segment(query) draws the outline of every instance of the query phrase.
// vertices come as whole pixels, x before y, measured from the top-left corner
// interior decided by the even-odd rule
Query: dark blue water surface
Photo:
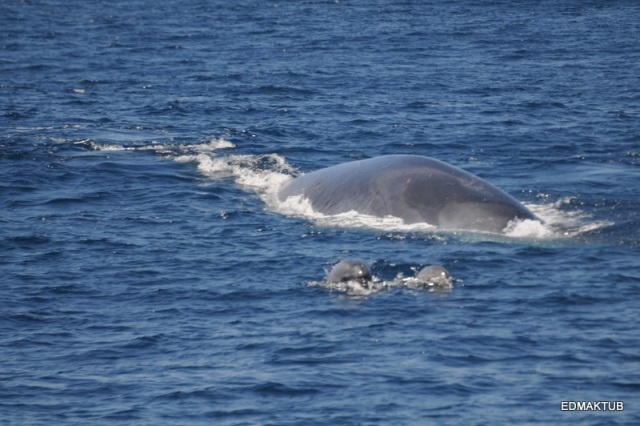
[[[634,1],[278,1],[132,0],[109,2],[46,0],[0,2],[0,423],[16,425],[91,424],[196,425],[640,424],[640,216],[640,5]],[[432,156],[478,175],[520,199],[546,222],[536,228],[507,236],[407,229],[350,218],[326,218],[278,204],[272,194],[291,176],[347,161],[397,152]],[[357,297],[322,284],[327,268],[347,257],[363,259],[378,279],[388,282],[431,263],[443,264],[457,280],[449,292],[431,292],[398,286]],[[624,411],[561,411],[561,401],[622,401]]]

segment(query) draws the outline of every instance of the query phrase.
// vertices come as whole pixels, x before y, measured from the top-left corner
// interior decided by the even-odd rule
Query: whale
[[[353,211],[365,215],[400,218],[406,224],[427,223],[443,230],[501,233],[515,220],[539,220],[534,214],[510,195],[477,176],[454,166],[433,158],[417,155],[395,154],[348,162],[321,169],[298,176],[282,186],[276,196],[281,203],[293,196],[302,196],[309,201],[314,211],[327,215],[333,215]]]
[[[416,276],[416,281],[424,285],[433,286],[452,287],[453,280],[449,272],[445,268],[440,265],[431,265],[423,268]]]
[[[406,278],[400,273],[392,283],[375,280],[368,266],[362,261],[355,259],[347,259],[339,262],[333,266],[326,278],[325,282],[329,284],[344,284],[347,286],[342,288],[343,291],[352,292],[358,292],[364,289],[369,290],[377,291],[397,285],[403,285],[409,288],[418,290],[423,289],[431,291],[435,289],[446,290],[452,288],[454,280],[447,269],[440,265],[432,265],[422,268],[414,277]]]
[[[327,282],[336,283],[342,282],[355,281],[361,284],[366,284],[372,280],[371,272],[364,262],[355,259],[351,260],[345,260],[341,261],[334,266],[327,277]]]

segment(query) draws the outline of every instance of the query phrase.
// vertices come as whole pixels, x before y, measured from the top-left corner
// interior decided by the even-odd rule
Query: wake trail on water
[[[276,153],[264,154],[236,154],[228,151],[235,149],[235,145],[223,138],[212,138],[203,142],[194,144],[160,144],[156,143],[140,146],[129,146],[85,140],[74,142],[98,151],[151,151],[180,163],[194,164],[199,172],[208,178],[214,180],[230,179],[239,187],[260,197],[267,209],[284,215],[307,219],[320,226],[350,228],[359,228],[398,232],[421,233],[445,232],[428,223],[405,224],[402,219],[390,216],[381,218],[352,211],[333,215],[325,215],[314,210],[310,202],[304,196],[292,196],[283,201],[278,200],[278,191],[287,183],[300,174],[296,168],[290,165],[284,157]],[[533,203],[524,203],[540,220],[517,220],[510,223],[501,236],[515,239],[550,240],[571,238],[612,225],[610,221],[593,221],[587,213],[570,204],[575,197],[565,197],[557,201],[539,204]],[[496,235],[488,233],[479,232],[474,234],[487,235]]]

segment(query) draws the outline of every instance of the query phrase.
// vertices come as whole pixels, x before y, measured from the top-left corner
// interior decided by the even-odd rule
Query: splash
[[[333,215],[326,215],[314,210],[310,201],[303,196],[290,196],[285,201],[274,200],[272,208],[283,214],[308,219],[320,226],[333,227],[339,227],[355,229],[372,229],[384,231],[413,232],[432,232],[438,229],[434,226],[426,223],[405,224],[402,219],[392,216],[379,217],[360,213],[356,211],[350,211]]]
[[[576,206],[576,197],[570,196],[566,196],[552,203],[536,204],[525,204],[535,215],[541,219],[543,223],[536,221],[524,221],[512,224],[506,229],[506,235],[519,238],[546,238],[555,239],[572,238],[599,229],[613,225],[612,221],[594,221],[591,216]],[[548,198],[544,196],[540,198]],[[529,222],[536,222],[536,224]]]
[[[282,157],[276,154],[254,155],[233,155],[219,156],[212,152],[203,152],[196,154],[180,155],[175,157],[175,161],[186,163],[195,163],[199,172],[214,180],[229,178],[233,180],[235,184],[244,189],[255,193],[270,207],[277,205],[277,191],[282,185],[290,180],[293,170]]]
[[[320,281],[306,283],[310,286],[317,286],[325,288],[332,291],[344,294],[346,296],[353,298],[366,298],[372,295],[391,288],[395,286],[395,282],[388,282],[379,280],[379,278],[376,277],[370,282],[363,284],[357,281],[334,282]]]
[[[505,229],[504,234],[509,237],[527,239],[547,238],[553,236],[553,231],[540,221],[536,220],[524,219],[526,220],[517,220],[511,221]]]
[[[454,278],[449,285],[440,285],[430,282],[426,282],[414,276],[410,277],[405,277],[401,274],[399,274],[391,281],[382,280],[375,275],[371,282],[364,283],[354,280],[340,282],[318,281],[308,282],[307,285],[321,287],[337,293],[341,293],[350,298],[361,299],[371,296],[384,291],[388,291],[395,288],[405,288],[409,290],[420,291],[443,294],[450,293],[453,289],[453,282],[463,282]],[[417,271],[416,267],[412,269]]]

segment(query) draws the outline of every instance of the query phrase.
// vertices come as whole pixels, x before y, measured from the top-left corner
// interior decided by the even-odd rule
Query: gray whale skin
[[[283,201],[289,197],[302,195],[309,200],[314,210],[327,216],[351,211],[378,217],[392,216],[400,218],[407,224],[424,222],[446,230],[465,230],[501,233],[513,219],[537,219],[527,208],[510,196],[477,176],[435,159],[416,155],[387,155],[379,157],[345,163],[308,173],[294,179],[278,191],[278,200]]]

